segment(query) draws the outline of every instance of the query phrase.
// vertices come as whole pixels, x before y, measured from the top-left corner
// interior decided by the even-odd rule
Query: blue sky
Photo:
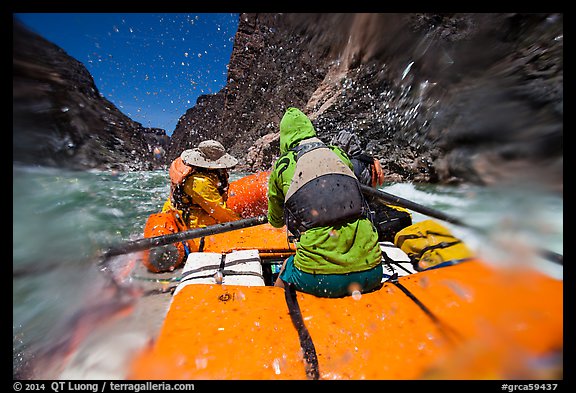
[[[226,83],[228,65],[238,25],[238,14],[228,13],[203,13],[195,14],[173,13],[18,13],[14,14],[29,28],[62,48],[70,55],[84,64],[93,77],[97,87],[102,95],[115,104],[123,113],[144,126],[162,128],[171,136],[179,118],[187,110],[195,105],[198,96],[218,92]]]

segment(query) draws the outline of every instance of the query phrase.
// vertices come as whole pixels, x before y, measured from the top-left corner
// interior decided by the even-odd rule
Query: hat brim
[[[184,163],[188,165],[211,169],[228,169],[233,167],[238,164],[238,160],[232,156],[226,153],[217,160],[213,161],[211,160],[207,160],[203,157],[199,151],[190,149],[185,151],[181,154],[181,158]]]

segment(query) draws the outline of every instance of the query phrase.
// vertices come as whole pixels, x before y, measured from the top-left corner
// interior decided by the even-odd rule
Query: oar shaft
[[[260,216],[232,221],[199,228],[192,229],[171,234],[139,239],[112,247],[104,251],[102,255],[106,258],[143,250],[148,249],[181,241],[188,240],[205,236],[209,236],[234,230],[246,228],[267,223],[267,216]]]
[[[538,250],[540,254],[543,258],[553,262],[559,264],[563,265],[563,255],[554,251],[545,249],[542,249]]]
[[[400,206],[423,214],[432,217],[461,226],[470,227],[469,225],[456,218],[437,210],[426,207],[406,199],[396,196],[375,188],[361,184],[362,191],[365,195],[374,197],[380,200],[391,204]]]
[[[364,195],[373,197],[383,202],[403,207],[423,214],[432,217],[461,226],[469,228],[478,232],[485,233],[481,229],[465,223],[459,219],[446,214],[440,211],[426,207],[406,199],[390,194],[378,189],[362,184],[360,186]],[[540,249],[539,254],[544,258],[558,264],[563,264],[563,255],[547,249]]]

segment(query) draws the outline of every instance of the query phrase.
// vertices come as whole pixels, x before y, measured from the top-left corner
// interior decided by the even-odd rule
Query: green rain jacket
[[[371,222],[368,218],[362,218],[343,225],[311,228],[302,234],[296,246],[296,254],[294,258],[294,265],[303,272],[314,274],[341,274],[364,271],[373,268],[381,263],[382,256],[378,241],[378,235]],[[280,151],[281,155],[276,162],[269,178],[268,201],[268,220],[271,225],[279,228],[285,226],[284,211],[285,196],[291,183],[296,165],[295,152],[289,150],[302,141],[316,136],[316,132],[311,122],[305,114],[296,108],[288,108],[280,123]],[[329,146],[334,151],[352,170],[352,164],[344,152],[339,147]]]

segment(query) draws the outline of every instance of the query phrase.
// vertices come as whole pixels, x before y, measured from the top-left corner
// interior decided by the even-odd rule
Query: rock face
[[[159,167],[163,164],[153,153],[155,147],[166,147],[169,139],[164,130],[143,128],[140,123],[132,121],[99,93],[90,74],[82,64],[65,53],[62,49],[23,27],[18,21],[14,20],[13,29],[13,161],[18,163],[78,169],[150,170]]]
[[[206,137],[218,139],[241,160],[241,168],[254,171],[269,168],[279,154],[278,124],[287,106],[299,107],[311,117],[321,139],[328,141],[342,128],[358,132],[366,151],[380,158],[388,180],[434,182],[470,182],[482,184],[533,182],[561,191],[563,183],[563,14],[241,14],[230,65],[227,86],[215,95],[204,97],[181,118],[167,150],[168,161]]]
[[[195,106],[182,115],[170,139],[163,130],[146,129],[126,116],[99,94],[86,68],[57,47],[14,23],[13,144],[14,161],[72,168],[116,168],[122,170],[138,170],[166,166],[185,149],[195,147],[202,139],[218,139],[241,161],[238,169],[253,171],[269,169],[279,154],[278,124],[287,107],[297,106],[311,117],[320,138],[327,142],[343,128],[357,132],[366,151],[380,158],[387,180],[442,183],[463,182],[490,184],[533,182],[557,190],[563,190],[563,14],[334,14],[241,14],[229,67],[227,85],[217,94],[201,96]]]

